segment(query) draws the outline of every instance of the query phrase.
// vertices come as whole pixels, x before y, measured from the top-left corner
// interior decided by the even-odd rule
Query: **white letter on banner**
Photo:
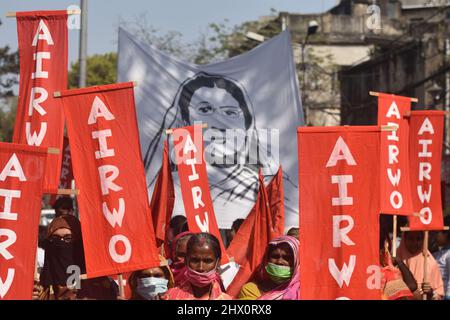
[[[397,131],[399,127],[400,126],[396,123],[392,122],[388,122],[387,125],[391,127],[395,127],[395,130],[392,130],[390,134],[387,136],[387,140],[392,141],[399,141],[399,137],[397,135]]]
[[[389,118],[393,116],[395,116],[395,118],[399,119],[401,118],[399,110],[397,105],[395,101],[393,101],[387,112],[386,117]]]
[[[128,238],[123,235],[115,235],[110,239],[109,246],[109,252],[112,259],[117,263],[124,263],[128,261],[130,259],[132,251],[131,245],[128,239]],[[116,245],[118,241],[123,242],[123,243],[125,247],[125,253],[121,255],[118,254],[116,250]]]
[[[430,163],[419,163],[419,181],[423,181],[425,177],[425,179],[431,180],[430,172],[431,172],[432,167]]]
[[[420,221],[424,224],[427,225],[431,223],[432,219],[432,212],[430,208],[428,207],[424,207],[426,208],[422,208],[419,213],[420,217]]]
[[[347,286],[349,286],[352,274],[354,270],[356,262],[356,256],[351,254],[350,259],[349,266],[347,266],[345,262],[343,265],[342,270],[339,270],[336,265],[335,260],[331,258],[329,259],[328,260],[328,265],[329,271],[338,284],[340,288],[342,288],[344,281]]]
[[[11,268],[8,268],[7,276],[5,281],[3,281],[0,277],[0,298],[3,298],[8,292],[13,281],[15,273],[15,269]]]
[[[428,152],[427,150],[427,146],[432,144],[432,140],[419,140],[419,144],[423,145],[422,146],[422,152],[419,152],[419,157],[432,157],[432,152]]]
[[[397,209],[401,208],[403,203],[403,199],[401,193],[398,191],[396,190],[392,192],[390,196],[390,202],[391,206],[395,209]],[[397,202],[396,200],[397,197]]]
[[[33,108],[34,109],[42,116],[46,114],[46,111],[42,108],[43,107],[39,104],[43,102],[48,98],[48,93],[46,89],[41,87],[35,87],[31,88],[30,98],[30,102],[28,112],[28,116],[32,116],[33,112]],[[39,98],[35,98],[36,94],[40,94]]]
[[[111,226],[114,228],[116,224],[120,227],[121,227],[125,211],[125,203],[123,198],[119,198],[119,208],[118,213],[114,207],[112,214],[108,207],[106,202],[103,202],[102,206],[103,212],[103,214]]]
[[[338,184],[339,196],[338,198],[334,197],[332,199],[332,205],[334,206],[353,205],[353,197],[348,197],[347,194],[347,184],[353,182],[353,178],[352,175],[333,175],[331,176],[332,184]]]
[[[205,212],[205,221],[202,223],[199,216],[197,215],[195,216],[195,220],[197,224],[201,231],[202,232],[209,232],[209,219],[208,214],[209,213]]]
[[[326,167],[331,167],[335,166],[338,160],[346,160],[347,164],[350,165],[356,165],[356,163],[349,149],[349,148],[345,142],[342,137],[339,137],[336,143],[328,161]]]
[[[31,135],[31,124],[30,122],[26,122],[26,126],[25,131],[26,129],[26,134],[27,144],[29,145],[40,146],[46,134],[47,128],[47,123],[42,121],[38,136],[34,131]]]
[[[186,141],[184,145],[183,152],[184,155],[191,151],[193,151],[195,154],[197,151],[197,149],[191,138],[190,134],[187,134],[186,137]]]
[[[199,208],[199,205],[203,207],[205,206],[201,198],[202,194],[202,191],[200,187],[199,186],[195,186],[191,189],[192,193],[194,208],[197,209]]]
[[[428,187],[428,192],[424,191],[422,185],[417,186],[417,190],[419,198],[422,203],[427,202],[429,203],[430,201],[431,193],[432,189],[432,185],[430,183]]]
[[[100,179],[101,185],[102,195],[105,195],[109,194],[109,189],[113,190],[114,191],[119,191],[123,188],[119,186],[113,182],[117,177],[119,174],[119,170],[116,166],[112,165],[104,165],[99,167],[98,168]],[[112,173],[109,177],[105,176],[110,172]]]
[[[423,122],[419,131],[418,135],[422,135],[425,132],[427,132],[431,134],[434,134],[434,129],[432,124],[428,118],[425,118],[424,122]]]
[[[95,151],[95,155],[96,159],[104,158],[113,156],[116,154],[115,153],[114,149],[108,149],[107,142],[107,137],[111,137],[112,135],[111,129],[105,129],[107,130],[93,131],[92,134],[92,138],[94,139],[98,139],[99,141],[99,151]]]
[[[334,248],[341,247],[341,242],[349,246],[355,245],[355,244],[347,235],[351,230],[354,226],[354,222],[353,218],[349,215],[333,215],[333,246]],[[340,224],[343,220],[348,222],[348,226],[344,228],[340,229]]]
[[[13,231],[9,229],[0,229],[0,237],[5,236],[8,238],[0,243],[0,255],[2,255],[5,260],[9,260],[15,257],[6,249],[15,243],[17,239],[16,233]]]
[[[97,96],[95,96],[91,109],[90,114],[88,120],[88,125],[93,124],[97,122],[97,118],[102,117],[103,117],[107,120],[114,120],[115,118],[111,112],[108,109],[102,100]]]
[[[401,171],[398,167],[397,170],[396,175],[393,175],[392,173],[392,169],[390,168],[387,169],[388,177],[390,181],[393,186],[398,186],[401,176]]]
[[[48,72],[42,70],[42,60],[45,59],[50,59],[50,52],[38,52],[33,54],[33,59],[36,60],[36,72],[32,73],[31,78],[33,79],[38,78],[42,78],[47,79],[48,77]]]
[[[25,176],[21,165],[15,153],[13,153],[13,154],[4,168],[0,174],[0,181],[5,181],[7,177],[15,177],[19,178],[19,181],[27,181],[26,177]]]
[[[0,197],[5,197],[3,208],[3,211],[0,212],[0,219],[9,220],[17,220],[17,213],[15,213],[11,212],[11,206],[12,198],[20,198],[21,194],[21,190],[0,189]]]
[[[53,45],[54,43],[51,35],[44,21],[41,19],[38,26],[37,31],[34,37],[32,42],[32,46],[36,46],[37,44],[38,39],[41,40],[46,40],[47,44],[49,45]],[[41,31],[43,32],[41,35]]]
[[[196,174],[195,165],[197,162],[196,163],[196,158],[191,158],[193,159],[186,159],[185,163],[187,164],[185,165],[189,165],[191,166],[192,174],[188,176],[188,180],[190,181],[194,181],[199,179],[199,176],[197,172]]]
[[[398,161],[397,157],[399,154],[399,150],[397,146],[395,145],[389,145],[388,148],[389,152],[388,150],[389,160],[388,158],[389,164],[398,163]]]

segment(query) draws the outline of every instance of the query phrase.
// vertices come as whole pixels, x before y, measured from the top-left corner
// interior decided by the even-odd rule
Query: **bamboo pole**
[[[58,189],[57,192],[58,195],[78,195],[80,194],[80,190],[78,189]]]
[[[377,97],[381,95],[379,94],[381,93],[373,91],[369,91],[369,95],[373,96],[377,96]],[[408,97],[406,98],[410,98],[412,102],[418,102],[418,99],[416,98]]]
[[[382,125],[381,127],[381,131],[397,131],[398,127],[399,126],[394,126]]]
[[[166,129],[166,131],[165,131],[167,135],[172,134],[173,134],[173,129]],[[208,127],[207,123],[202,123],[202,128],[206,128]]]
[[[125,299],[125,292],[123,282],[123,276],[122,274],[118,274],[119,290],[119,296],[123,299]]]
[[[393,232],[392,249],[392,257],[395,258],[396,258],[397,246],[397,215],[393,215]]]
[[[428,231],[425,231],[424,234],[423,253],[424,257],[423,270],[423,283],[428,283],[427,261],[428,255],[428,245],[429,235]],[[427,300],[427,295],[425,292],[423,295],[423,300]]]
[[[403,232],[407,231],[411,231],[412,230],[408,227],[402,227],[399,229]],[[443,229],[439,229],[442,230],[449,230],[450,228],[449,226],[444,226]]]
[[[48,147],[47,149],[47,153],[50,154],[60,154],[60,150],[57,148],[52,147]]]
[[[71,10],[67,10],[67,14],[70,15],[77,15],[81,14],[81,10],[73,9],[69,9]],[[7,18],[15,18],[16,16],[16,12],[7,12],[6,15]]]

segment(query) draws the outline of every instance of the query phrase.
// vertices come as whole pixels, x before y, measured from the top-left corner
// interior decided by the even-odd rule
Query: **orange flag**
[[[173,181],[169,160],[168,141],[164,141],[163,157],[161,166],[155,185],[150,205],[153,223],[157,245],[159,248],[164,243],[165,254],[167,255],[169,248],[166,239],[168,229],[174,205],[175,197]]]
[[[264,186],[264,180],[260,171],[259,180],[259,191],[255,205],[239,229],[227,250],[228,256],[234,258],[234,261],[240,265],[239,271],[227,289],[227,293],[235,297],[238,295],[241,288],[250,278],[252,274],[258,267],[262,260],[266,248],[270,240],[283,234],[284,226],[284,196],[282,180],[282,169],[280,167],[277,173],[267,187]]]

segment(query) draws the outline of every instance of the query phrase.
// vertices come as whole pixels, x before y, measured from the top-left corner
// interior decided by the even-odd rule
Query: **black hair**
[[[64,196],[59,198],[55,201],[55,202],[53,206],[54,209],[56,210],[60,208],[69,210],[73,210],[73,199],[68,196]]]
[[[236,233],[240,227],[245,220],[240,218],[241,219],[238,219],[234,220],[233,225],[232,223],[232,228]]]
[[[299,228],[297,227],[293,227],[291,228],[290,228],[286,234],[286,235],[291,236],[297,238],[299,238]]]
[[[409,236],[413,234],[417,234],[420,235],[421,240],[423,240],[425,236],[424,231],[418,231],[415,230],[411,231],[405,231],[404,233],[405,241],[407,237],[408,239],[409,237]]]
[[[206,243],[207,244],[211,247],[217,260],[221,260],[221,250],[219,240],[213,235],[209,233],[201,232],[203,233],[197,233],[192,235],[188,241],[187,244],[187,250],[186,255],[188,256],[189,254],[195,246],[201,246]]]
[[[231,80],[220,76],[216,76],[200,73],[194,78],[185,83],[181,92],[178,103],[182,120],[186,123],[190,123],[189,110],[190,101],[196,90],[197,90],[203,87],[213,88],[215,87],[225,89],[233,98],[237,100],[244,116],[245,126],[247,130],[251,127],[253,120],[242,89]]]
[[[187,220],[185,216],[181,215],[176,215],[178,216],[174,216],[170,221],[169,226],[173,231],[173,235],[174,237],[182,232],[187,231],[188,231]]]

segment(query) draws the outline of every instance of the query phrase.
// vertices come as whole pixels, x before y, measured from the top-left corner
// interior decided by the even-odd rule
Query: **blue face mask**
[[[168,280],[164,278],[148,277],[144,277],[146,278],[141,278],[137,279],[137,285],[136,290],[139,295],[143,298],[147,300],[154,300],[157,295],[165,293],[168,289]]]

